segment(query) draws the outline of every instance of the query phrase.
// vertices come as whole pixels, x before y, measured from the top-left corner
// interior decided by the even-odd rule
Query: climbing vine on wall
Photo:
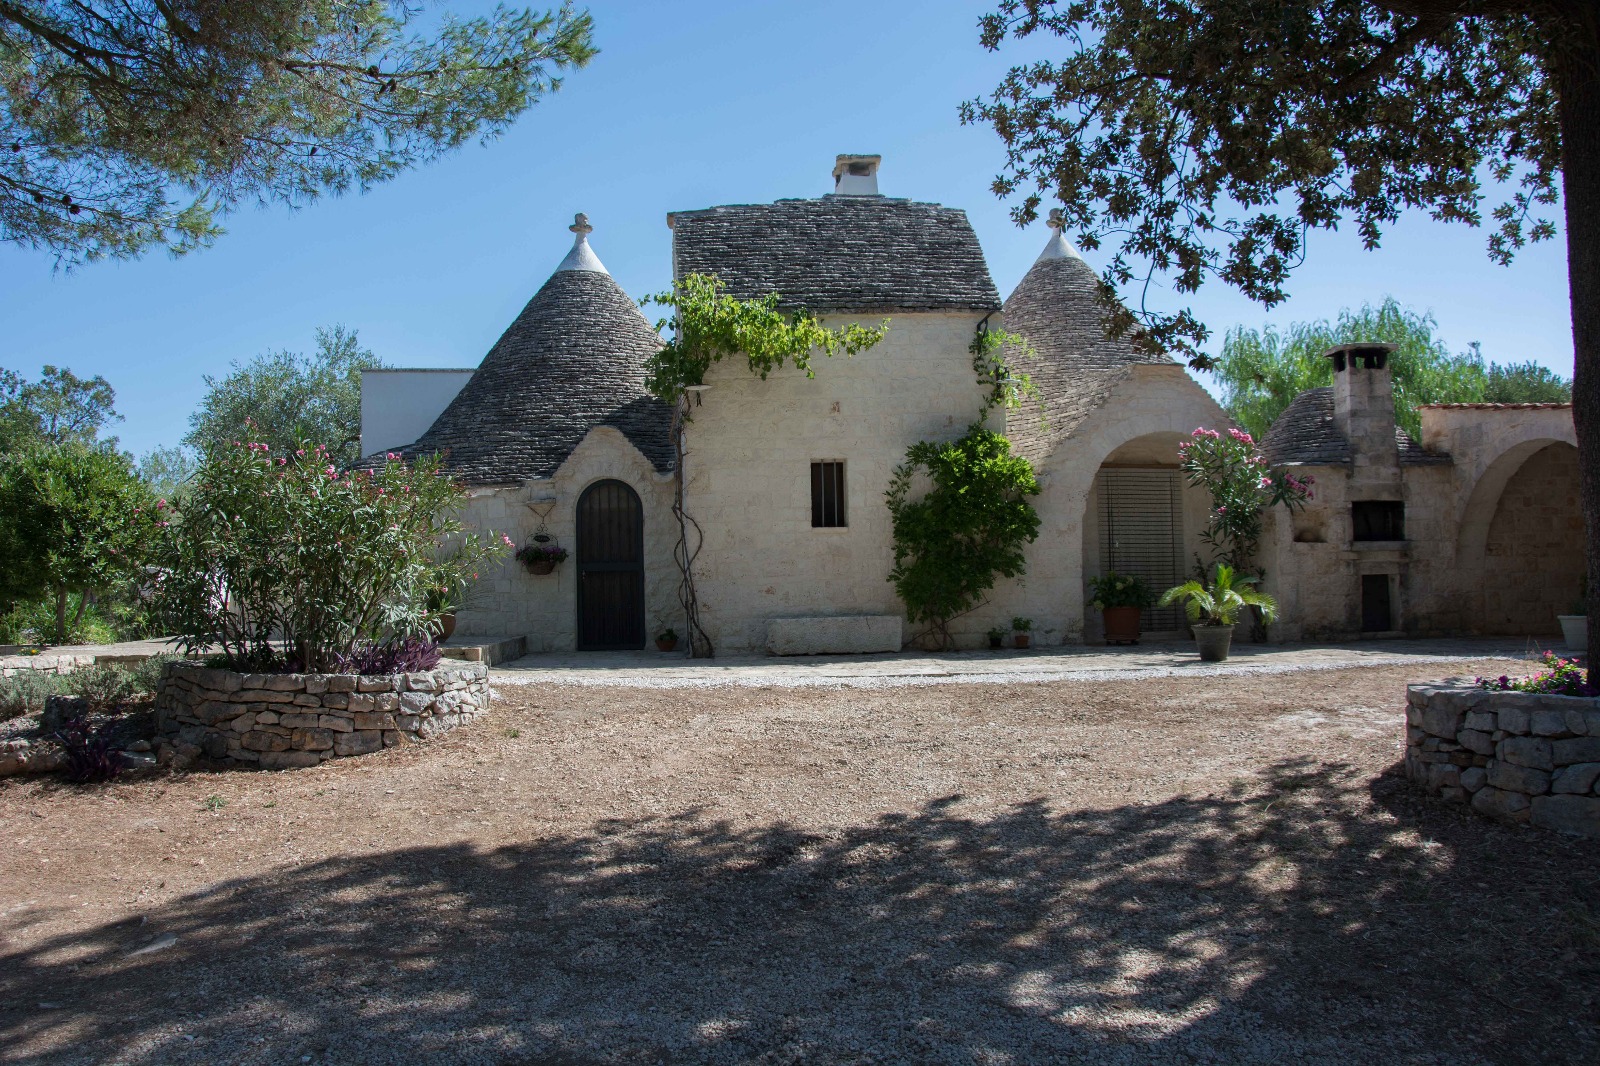
[[[889,578],[906,607],[908,620],[926,625],[925,640],[938,648],[952,647],[949,622],[977,607],[999,577],[1019,577],[1025,570],[1024,547],[1038,536],[1039,517],[1027,498],[1040,492],[1031,464],[1023,457],[1012,454],[1008,439],[978,423],[969,426],[963,438],[948,442],[921,442],[909,448],[906,461],[895,470],[886,496],[893,523],[895,562]],[[929,490],[915,501],[908,498],[920,474],[932,481]]]
[[[647,387],[652,394],[669,403],[677,401],[687,386],[702,384],[710,365],[729,357],[744,356],[752,373],[763,379],[786,364],[814,377],[810,362],[814,353],[853,355],[876,346],[887,333],[888,319],[875,328],[852,323],[835,329],[824,328],[813,314],[804,309],[787,312],[779,309],[780,294],[772,293],[757,300],[740,300],[726,293],[724,283],[711,275],[691,274],[675,282],[671,291],[645,298],[644,303],[673,308],[674,316],[657,323],[658,331],[671,332],[671,339],[646,363]]]
[[[979,419],[997,407],[1012,409],[1020,407],[1024,398],[1037,398],[1038,394],[1030,376],[1013,366],[1013,358],[1031,359],[1036,353],[1024,336],[998,330],[992,331],[980,325],[968,350],[973,356],[972,366],[980,384],[988,389]]]
[[[711,364],[742,354],[751,372],[763,379],[786,364],[814,377],[811,362],[814,353],[854,355],[878,345],[888,330],[888,319],[876,328],[852,324],[828,330],[806,309],[788,312],[778,309],[781,296],[775,292],[757,300],[739,300],[726,293],[724,284],[713,276],[692,274],[675,282],[672,291],[648,297],[642,303],[672,308],[674,315],[657,323],[657,332],[670,333],[671,339],[646,363],[646,386],[653,395],[673,405],[677,419],[688,419],[688,409],[682,401],[687,387],[702,384]],[[700,621],[693,566],[703,542],[702,530],[684,505],[684,443],[680,421],[674,436],[678,471],[673,508],[680,530],[673,554],[681,575],[679,593],[691,657],[711,657],[715,650]]]

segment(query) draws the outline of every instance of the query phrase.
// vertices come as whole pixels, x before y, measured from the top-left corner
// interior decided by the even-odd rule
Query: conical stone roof
[[[1098,300],[1100,277],[1075,251],[1062,232],[1059,211],[1052,211],[1050,222],[1053,234],[1042,253],[1003,306],[1004,330],[1027,337],[1037,355],[1033,360],[1013,360],[1015,370],[1030,375],[1039,395],[1008,414],[1008,433],[1020,453],[1036,458],[1048,454],[1058,442],[1070,436],[1135,364],[1172,364],[1170,357],[1141,351],[1126,337],[1114,339],[1105,335],[1104,310]]]
[[[407,459],[441,452],[452,475],[470,485],[503,485],[552,476],[592,428],[609,425],[622,432],[659,472],[673,467],[670,407],[646,393],[644,363],[663,343],[634,302],[614,281],[587,244],[588,221],[579,214],[573,250],[495,344],[459,394],[415,443],[397,451]]]

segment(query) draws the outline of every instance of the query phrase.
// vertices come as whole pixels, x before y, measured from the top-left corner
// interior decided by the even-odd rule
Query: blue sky
[[[272,349],[311,350],[315,326],[344,323],[388,363],[405,366],[474,366],[565,254],[573,212],[585,211],[595,228],[591,243],[621,285],[636,298],[666,287],[671,272],[667,211],[828,193],[836,153],[881,153],[881,191],[962,208],[970,215],[1003,296],[1019,281],[1048,236],[1042,224],[1018,231],[988,188],[1004,157],[992,130],[958,125],[957,104],[994,87],[1010,64],[1041,51],[1038,45],[988,55],[976,43],[981,0],[668,3],[598,0],[591,4],[601,54],[497,141],[473,146],[364,194],[325,200],[303,209],[249,208],[225,221],[230,232],[213,248],[176,261],[159,252],[134,263],[98,263],[63,274],[49,255],[0,244],[0,364],[33,377],[46,362],[109,378],[126,419],[115,431],[132,452],[178,442],[204,389],[201,375],[225,373],[230,362]],[[1564,246],[1559,240],[1526,251],[1510,269],[1487,261],[1484,232],[1409,215],[1369,254],[1350,231],[1314,236],[1309,261],[1292,280],[1292,299],[1270,313],[1214,282],[1192,297],[1155,293],[1162,307],[1192,306],[1219,338],[1228,327],[1320,318],[1389,294],[1437,316],[1442,336],[1456,351],[1480,340],[1485,357],[1502,362],[1532,359],[1570,376],[1572,361]],[[463,13],[491,5],[457,3]]]

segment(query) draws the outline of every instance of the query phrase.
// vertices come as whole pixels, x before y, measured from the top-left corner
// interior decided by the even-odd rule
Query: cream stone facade
[[[1583,576],[1583,524],[1577,496],[1576,444],[1570,405],[1451,405],[1423,407],[1421,443],[1395,429],[1390,368],[1374,356],[1366,366],[1335,349],[1335,387],[1304,394],[1275,424],[1264,445],[1274,465],[1293,467],[1315,478],[1313,501],[1300,513],[1272,512],[1260,562],[1267,574],[1265,586],[1280,602],[1282,619],[1272,632],[1277,640],[1336,639],[1390,635],[1492,635],[1525,637],[1548,646],[1560,631],[1556,616],[1571,611],[1579,600]],[[1365,524],[1363,512],[1373,504],[1388,505],[1399,522],[1391,531]],[[1348,446],[1342,452],[1317,435],[1318,424]]]
[[[1197,427],[1228,428],[1228,416],[1180,364],[1104,335],[1095,273],[1065,241],[1058,218],[1041,257],[1003,305],[963,212],[878,194],[875,156],[839,157],[832,196],[672,214],[674,276],[713,274],[739,299],[780,294],[780,307],[813,311],[828,326],[889,323],[884,341],[853,358],[815,359],[812,376],[787,368],[760,379],[736,358],[719,363],[675,410],[645,392],[644,364],[662,343],[587,245],[588,221],[579,215],[573,250],[435,420],[401,429],[404,412],[369,412],[387,434],[416,439],[401,454],[439,453],[473,492],[465,514],[472,527],[570,552],[547,576],[509,559],[484,575],[457,619],[462,638],[525,636],[530,651],[646,647],[667,628],[686,639],[682,561],[689,554],[704,635],[718,652],[864,650],[918,639],[889,581],[894,549],[884,491],[913,443],[956,439],[981,416],[1036,467],[1040,534],[1027,550],[1026,577],[1000,583],[979,608],[950,626],[958,647],[980,647],[986,631],[1026,616],[1040,647],[1102,640],[1099,613],[1086,608],[1089,580],[1112,569],[1141,576],[1158,590],[1187,579],[1210,553],[1201,538],[1210,502],[1180,476],[1177,445]],[[1570,409],[1565,406],[1425,408],[1421,442],[1395,430],[1391,381],[1381,346],[1334,351],[1335,385],[1297,398],[1264,443],[1271,460],[1316,477],[1316,497],[1301,514],[1271,513],[1259,562],[1283,610],[1272,639],[1339,639],[1368,635],[1483,633],[1547,637],[1576,596],[1583,569]],[[1038,391],[1020,409],[986,411],[970,346],[982,329],[1022,334],[1032,352],[1016,364]],[[1183,638],[1187,627],[1175,609],[1145,612],[1147,638]],[[681,487],[685,522],[673,511]]]

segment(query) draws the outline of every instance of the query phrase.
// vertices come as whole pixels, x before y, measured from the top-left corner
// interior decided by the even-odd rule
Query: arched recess
[[[646,644],[643,511],[639,495],[625,482],[608,478],[589,485],[580,496],[576,512],[577,567],[577,646],[579,650],[638,650]]]
[[[1157,594],[1191,576],[1198,534],[1205,526],[1208,502],[1204,493],[1186,484],[1178,464],[1178,446],[1189,434],[1172,430],[1157,430],[1125,441],[1107,453],[1094,471],[1084,497],[1082,569],[1086,578],[1112,571],[1141,577]],[[1142,627],[1146,635],[1180,633],[1185,625],[1180,608],[1148,608],[1142,613]],[[1100,621],[1093,611],[1086,622],[1091,632]]]
[[[1584,528],[1578,494],[1577,448],[1565,441],[1542,438],[1519,442],[1505,451],[1484,469],[1463,508],[1457,542],[1457,575],[1471,591],[1479,630],[1487,634],[1527,636],[1552,635],[1559,631],[1555,615],[1569,612],[1577,601],[1584,568]]]

